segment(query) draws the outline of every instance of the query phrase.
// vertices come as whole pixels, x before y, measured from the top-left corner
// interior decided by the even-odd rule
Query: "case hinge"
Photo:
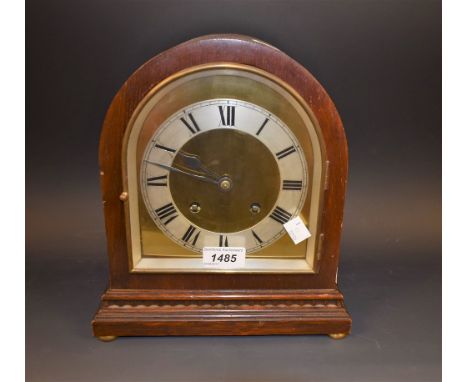
[[[325,163],[325,169],[324,186],[324,190],[328,190],[329,184],[329,167],[330,161],[327,160]]]
[[[324,239],[324,233],[321,233],[319,236],[318,240],[317,255],[317,261],[319,261],[320,260],[322,255],[322,251]]]

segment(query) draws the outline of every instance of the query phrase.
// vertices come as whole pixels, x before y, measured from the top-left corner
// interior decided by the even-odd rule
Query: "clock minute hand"
[[[160,163],[151,161],[145,160],[146,163],[160,167],[169,171],[182,174],[188,176],[192,177],[201,181],[203,181],[211,183],[218,184],[218,181],[214,179],[207,177],[203,175],[199,175],[188,172],[183,171],[177,168]]]

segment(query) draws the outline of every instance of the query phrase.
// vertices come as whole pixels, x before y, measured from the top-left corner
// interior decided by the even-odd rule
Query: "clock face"
[[[285,234],[283,224],[300,213],[306,200],[308,185],[308,167],[302,146],[289,127],[270,111],[251,102],[234,99],[214,98],[190,104],[179,110],[162,122],[148,141],[140,163],[140,190],[142,199],[149,215],[161,232],[181,246],[194,252],[201,252],[204,246],[244,247],[248,253],[258,251],[272,244]]]
[[[203,247],[241,247],[246,249],[246,264],[242,271],[247,272],[293,271],[313,272],[319,252],[321,195],[323,191],[325,165],[316,123],[293,90],[274,76],[247,66],[220,63],[191,68],[176,73],[150,90],[139,103],[128,123],[123,151],[123,178],[129,203],[124,203],[131,256],[130,263],[136,272],[180,270],[184,272],[213,271],[203,266]],[[312,235],[297,244],[287,235],[283,225],[298,215]]]

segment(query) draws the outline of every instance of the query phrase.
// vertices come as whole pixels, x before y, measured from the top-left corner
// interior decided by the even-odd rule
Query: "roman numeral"
[[[155,148],[156,147],[169,152],[175,153],[176,151],[177,150],[173,149],[163,146],[164,145],[155,144]]]
[[[168,224],[178,216],[177,212],[173,204],[169,203],[155,210],[156,213],[158,217],[164,225]],[[167,219],[164,222],[163,219]]]
[[[193,234],[195,233],[196,229],[194,226],[190,225],[189,227],[182,238],[183,241],[187,243],[192,237],[193,235],[192,244],[194,246],[195,246],[198,239],[201,231],[198,231],[194,236]]]
[[[150,186],[167,186],[167,180],[168,176],[166,175],[162,175],[164,176],[160,176],[147,178],[147,185]]]
[[[282,189],[285,190],[301,190],[302,188],[302,181],[290,180],[284,180]]]
[[[277,158],[280,159],[281,159],[295,152],[296,150],[294,146],[291,146],[277,153],[276,154]]]
[[[278,206],[274,209],[274,210],[270,216],[272,219],[280,223],[280,224],[284,224],[290,220],[292,216],[290,213]]]
[[[233,106],[226,106],[225,108],[222,106],[218,106],[221,118],[221,122],[223,126],[231,126],[231,127],[235,125],[235,107]],[[226,111],[226,116],[225,113],[225,109]]]
[[[267,118],[266,118],[258,130],[256,134],[257,136],[260,135],[260,134],[267,123],[268,123],[269,119]]]
[[[227,236],[220,235],[219,238],[219,247],[226,247],[230,246],[228,244],[228,240]]]
[[[200,129],[193,116],[190,112],[188,115],[188,116],[192,124],[192,125],[183,118],[184,117],[180,118],[181,122],[189,129],[191,133],[195,134],[198,132],[200,132]]]
[[[251,232],[254,237],[254,238],[259,245],[261,245],[263,242],[260,238],[255,232],[254,230],[251,230]]]

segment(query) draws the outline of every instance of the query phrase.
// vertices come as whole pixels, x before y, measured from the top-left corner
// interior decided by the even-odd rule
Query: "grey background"
[[[304,1],[157,1],[89,0],[75,1],[45,0],[27,3],[27,99],[26,237],[27,255],[26,329],[27,381],[303,381],[439,381],[441,371],[441,1],[354,0]],[[252,35],[278,47],[309,69],[329,92],[343,119],[350,148],[350,170],[339,278],[353,322],[352,334],[346,340],[334,341],[322,336],[126,338],[103,344],[92,337],[90,323],[107,282],[107,263],[103,217],[100,199],[97,159],[100,126],[110,101],[126,78],[147,59],[176,44],[203,34],[226,32]]]

